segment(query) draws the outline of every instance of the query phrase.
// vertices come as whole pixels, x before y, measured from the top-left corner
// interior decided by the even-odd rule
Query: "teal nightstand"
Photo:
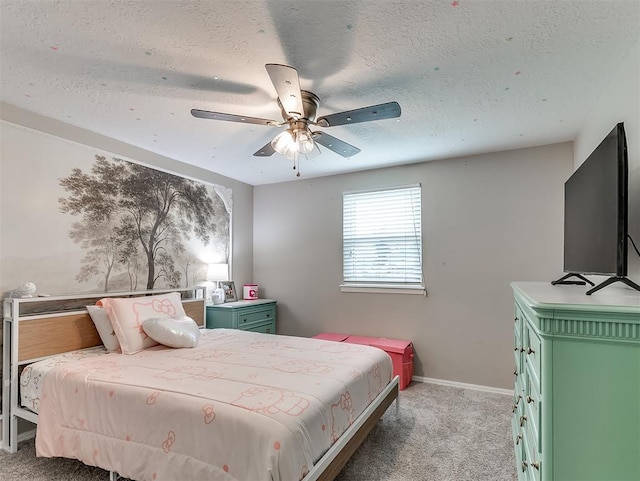
[[[243,300],[221,304],[206,306],[206,328],[226,328],[237,329],[256,332],[276,334],[276,301],[271,299],[258,299],[256,300]]]

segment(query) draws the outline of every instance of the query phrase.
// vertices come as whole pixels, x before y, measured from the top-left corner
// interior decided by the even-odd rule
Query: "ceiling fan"
[[[280,133],[270,142],[253,154],[254,156],[265,157],[270,156],[277,152],[294,161],[294,166],[300,154],[310,154],[319,144],[345,157],[350,157],[360,152],[360,149],[326,133],[311,130],[310,125],[324,128],[397,117],[401,116],[401,108],[396,101],[332,114],[316,118],[316,113],[320,103],[319,97],[313,93],[300,88],[298,72],[295,68],[280,64],[266,64],[266,69],[278,96],[277,101],[282,113],[283,121],[279,121],[204,110],[192,109],[191,113],[194,117],[208,119],[281,127],[286,125],[287,129]]]

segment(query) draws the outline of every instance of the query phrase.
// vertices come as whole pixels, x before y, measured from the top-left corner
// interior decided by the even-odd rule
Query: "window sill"
[[[384,285],[358,284],[341,284],[340,287],[341,292],[350,293],[365,293],[388,294],[392,294],[427,295],[426,288],[423,286],[406,286]]]

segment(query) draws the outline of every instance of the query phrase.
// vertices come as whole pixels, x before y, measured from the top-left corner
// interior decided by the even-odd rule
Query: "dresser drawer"
[[[513,410],[512,421],[512,435],[515,447],[519,445],[523,436],[523,431],[520,425],[521,420],[524,410],[522,396],[516,395],[514,398]]]
[[[531,443],[530,439],[531,439],[529,430],[525,429],[524,442],[524,453],[525,462],[521,466],[521,470],[526,471],[526,479],[533,481],[541,481],[541,471],[542,467],[539,453]]]
[[[522,470],[523,463],[525,455],[524,448],[524,444],[522,432],[518,426],[518,421],[514,415],[513,420],[514,430],[513,445],[515,449],[516,461],[516,465],[518,468],[518,481],[522,481],[529,478],[526,477],[528,473],[527,473],[526,469]]]
[[[531,474],[529,467],[529,452],[525,437],[521,437],[519,445],[519,449],[520,459],[516,458],[518,473],[518,481],[532,481]],[[516,453],[518,454],[518,450]]]
[[[522,361],[523,345],[523,341],[520,329],[516,327],[514,330],[514,356],[515,362],[517,367],[520,368]]]
[[[241,311],[235,313],[238,328],[243,329],[247,328],[253,324],[258,323],[265,321],[271,321],[273,317],[273,310],[270,306],[266,308],[264,308],[247,312]]]
[[[525,393],[523,400],[524,411],[527,418],[527,428],[531,434],[529,441],[529,447],[537,452],[542,452],[541,435],[540,437],[541,430],[542,408],[541,397],[538,391],[536,383],[530,374],[528,367],[527,369]]]
[[[257,332],[269,334],[275,334],[275,324],[272,320],[267,322],[260,323],[258,324],[254,324],[249,327],[243,330],[254,332]]]
[[[525,328],[526,333],[525,336],[525,340],[523,348],[523,354],[525,363],[530,367],[530,371],[538,386],[538,390],[540,390],[541,377],[540,376],[541,371],[542,347],[541,341],[536,332],[527,324]]]

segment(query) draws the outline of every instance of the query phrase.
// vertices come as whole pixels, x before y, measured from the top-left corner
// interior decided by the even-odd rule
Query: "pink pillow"
[[[95,304],[103,306],[112,324],[123,354],[134,354],[159,343],[148,336],[142,326],[144,321],[151,318],[185,316],[186,314],[182,305],[180,293],[175,292],[166,294],[129,298],[103,298]]]

